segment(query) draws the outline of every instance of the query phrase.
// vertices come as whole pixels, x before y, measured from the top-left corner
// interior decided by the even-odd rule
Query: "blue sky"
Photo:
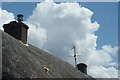
[[[101,2],[98,3],[94,2],[95,3],[89,2],[91,3],[81,3],[83,6],[88,8],[94,12],[94,14],[92,18],[92,21],[96,21],[100,24],[100,28],[99,29],[96,33],[97,36],[98,34],[98,40],[97,45],[98,43],[98,48],[101,48],[102,45],[109,44],[113,46],[116,46],[118,43],[118,8],[117,4],[119,3],[115,3],[107,2],[109,3],[105,2],[107,3]]]
[[[85,2],[81,2],[80,4],[85,7],[89,9],[94,12],[93,17],[92,15],[92,20],[93,22],[96,21],[100,24],[100,28],[99,29],[96,33],[96,34],[98,37],[97,44],[98,44],[97,48],[100,49],[103,45],[108,44],[113,46],[117,46],[118,42],[118,8],[117,4],[119,3],[115,2],[87,2],[89,3]],[[3,2],[2,4],[2,8],[9,11],[10,12],[14,13],[15,15],[15,16],[19,13],[21,13],[25,15],[24,20],[25,20],[31,15],[33,10],[35,9],[37,2]]]
[[[2,8],[10,12],[14,13],[15,16],[20,13],[24,14],[25,16],[24,15],[24,20],[26,20],[31,14],[32,16],[32,12],[36,6],[37,2],[3,2],[2,4]]]

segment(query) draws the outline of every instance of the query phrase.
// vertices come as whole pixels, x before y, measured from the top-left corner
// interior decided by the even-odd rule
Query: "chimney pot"
[[[19,14],[17,16],[18,23],[19,22],[23,21],[23,16],[25,15]]]
[[[77,69],[82,72],[86,74],[87,74],[87,65],[83,63],[79,63],[78,65],[77,63]]]

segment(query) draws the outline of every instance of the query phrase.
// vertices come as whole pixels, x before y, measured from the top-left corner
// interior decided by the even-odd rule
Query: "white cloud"
[[[117,70],[113,67],[106,68],[102,66],[92,66],[88,68],[88,73],[92,75],[91,76],[95,77],[96,78],[118,78],[118,70]]]
[[[39,26],[39,28],[36,24],[36,26],[32,24],[28,23],[29,27],[30,27],[28,35],[29,37],[28,38],[28,42],[33,43],[35,44],[33,45],[38,45],[36,46],[41,47],[44,43],[45,42],[46,42],[47,37],[46,33],[47,34],[46,30],[42,28]]]
[[[61,58],[62,59],[67,61],[73,65],[74,64],[74,60],[72,58],[70,58],[66,56],[73,56],[73,52],[71,50],[73,44],[76,44],[77,50],[77,54],[80,55],[82,55],[78,58],[78,62],[85,62],[88,66],[88,73],[94,77],[99,78],[100,77],[108,78],[112,77],[113,78],[119,76],[117,75],[117,71],[114,67],[110,67],[106,68],[103,66],[111,66],[115,65],[113,61],[112,56],[118,55],[117,54],[117,47],[113,47],[110,45],[104,45],[101,50],[98,50],[96,49],[97,43],[96,44],[97,39],[97,35],[94,34],[94,32],[98,30],[100,25],[96,22],[91,23],[91,17],[93,14],[94,13],[90,10],[84,7],[82,7],[77,3],[71,3],[69,2],[57,4],[50,0],[50,1],[47,0],[37,4],[37,6],[33,12],[33,14],[27,19],[27,23],[32,25],[30,30],[29,37],[29,42],[30,40],[32,44],[49,51],[51,53]],[[37,45],[36,43],[37,41]]]
[[[118,72],[118,77],[120,80],[120,69]]]
[[[1,19],[0,24],[0,29],[3,30],[2,26],[4,25],[2,24],[10,23],[8,22],[13,21],[15,17],[14,17],[13,13],[8,12],[7,10],[2,10],[0,7],[0,21]]]
[[[112,62],[108,65],[111,66],[117,66],[118,68],[119,64],[120,63],[115,62]]]

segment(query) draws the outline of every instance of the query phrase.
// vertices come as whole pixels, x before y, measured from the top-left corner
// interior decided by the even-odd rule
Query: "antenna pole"
[[[74,54],[75,64],[75,68],[77,68],[77,62],[76,53],[76,49],[75,45],[73,45],[72,49],[74,49]]]

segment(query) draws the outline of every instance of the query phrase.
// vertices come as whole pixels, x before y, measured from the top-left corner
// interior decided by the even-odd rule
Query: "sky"
[[[118,20],[117,22],[118,18],[118,8],[117,4],[119,3],[115,2],[111,2],[113,3],[109,2],[108,3],[102,2],[80,2],[81,5],[85,7],[86,7],[91,10],[95,13],[92,17],[92,21],[93,21],[97,20],[98,24],[99,22],[101,26],[99,29],[96,33],[97,36],[99,36],[97,42],[98,40],[97,44],[98,44],[97,48],[99,49],[103,46],[101,45],[107,44],[111,44],[109,45],[116,46],[118,43]],[[31,15],[33,10],[35,9],[37,2],[7,2],[2,4],[2,8],[10,12],[14,13],[15,17],[18,13],[21,13],[25,15],[24,17],[24,21],[25,20]],[[109,14],[107,13],[110,12]]]
[[[75,2],[73,1],[82,2],[119,2],[119,0],[88,0],[90,1],[86,0],[52,0],[55,2],[68,2],[66,1]],[[3,2],[40,2],[45,0],[0,0]]]
[[[38,47],[39,48],[41,48],[50,53],[68,62],[74,66],[74,59],[67,57],[68,56],[73,56],[73,51],[72,53],[71,49],[74,43],[75,44],[77,48],[77,54],[82,56],[78,57],[78,62],[83,62],[87,64],[88,66],[88,74],[94,77],[99,78],[113,78],[118,76],[117,64],[118,58],[117,54],[118,34],[118,7],[117,2],[83,2],[77,3],[73,2],[71,3],[67,2],[63,3],[54,3],[56,2],[46,0],[40,3],[36,2],[3,2],[2,4],[2,8],[0,11],[4,13],[3,15],[2,13],[2,23],[0,24],[7,23],[12,20],[15,20],[16,18],[15,16],[20,13],[24,14],[24,22],[30,27],[29,32],[28,42]],[[6,15],[9,15],[7,19],[6,20]],[[97,73],[94,72],[99,72]]]

